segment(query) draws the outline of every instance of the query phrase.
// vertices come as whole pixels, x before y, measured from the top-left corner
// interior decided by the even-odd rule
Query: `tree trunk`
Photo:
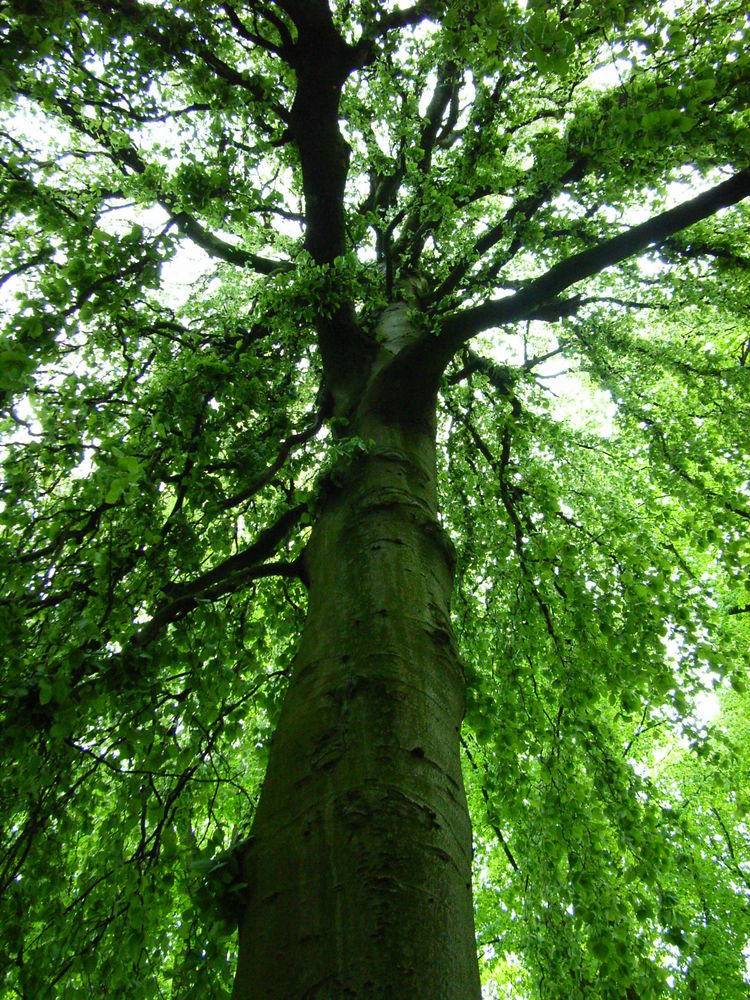
[[[248,902],[241,924],[234,1000],[338,1000],[342,998],[387,998],[391,1000],[474,1000],[480,995],[471,892],[471,832],[459,760],[459,731],[464,709],[464,683],[449,617],[453,570],[452,547],[437,520],[434,426],[405,426],[360,412],[350,430],[370,444],[364,457],[348,467],[323,501],[305,556],[310,586],[309,609],[291,681],[272,746],[268,768],[245,861]]]

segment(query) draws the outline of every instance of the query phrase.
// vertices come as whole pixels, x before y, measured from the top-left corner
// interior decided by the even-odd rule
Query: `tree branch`
[[[258,569],[260,564],[271,555],[278,545],[299,520],[302,514],[307,508],[306,504],[298,504],[281,515],[278,520],[261,532],[253,543],[243,550],[227,558],[217,566],[191,581],[184,583],[172,583],[163,588],[164,593],[178,601],[199,596],[224,584],[228,579],[245,570]]]
[[[678,240],[668,239],[662,246],[662,256],[667,260],[679,260],[683,258],[694,259],[701,259],[705,257],[712,257],[726,264],[750,271],[750,259],[732,251],[724,246],[715,246],[705,240],[691,239],[682,244]]]
[[[489,816],[491,806],[490,801],[489,794],[485,785],[481,784],[481,791],[483,799],[485,803],[487,819],[490,826],[499,840],[507,859],[513,870],[518,873],[520,869],[498,825]],[[470,751],[467,743],[463,736],[461,738],[461,744],[472,767],[476,771],[480,770]],[[485,775],[487,770],[485,767]]]
[[[457,64],[452,60],[446,60],[440,64],[437,70],[437,80],[424,117],[419,143],[422,154],[418,164],[419,173],[425,177],[429,176],[433,153],[443,120],[460,88]],[[394,250],[398,257],[409,247],[409,261],[411,267],[416,268],[427,233],[422,233],[425,221],[421,218],[424,199],[424,188],[420,185],[412,208],[405,222]],[[404,160],[402,178],[406,166]]]
[[[401,353],[380,375],[371,390],[372,405],[377,409],[391,410],[395,400],[409,399],[401,417],[407,422],[420,419],[435,398],[444,372],[454,355],[477,334],[489,328],[529,319],[559,316],[563,303],[554,304],[555,297],[567,288],[641,252],[651,246],[658,246],[675,233],[711,216],[721,209],[736,204],[750,195],[750,168],[746,168],[718,185],[688,201],[587,250],[563,260],[514,294],[448,315],[439,325],[437,336],[431,331]],[[568,304],[573,307],[578,304],[572,299]]]
[[[321,407],[315,415],[313,422],[304,430],[291,435],[282,442],[275,460],[254,480],[246,487],[224,500],[221,505],[222,509],[228,509],[238,505],[248,499],[270,482],[283,465],[291,451],[299,445],[303,444],[310,440],[319,432],[322,427],[327,411],[325,405]]]
[[[228,243],[211,232],[190,213],[176,210],[174,197],[166,193],[156,195],[156,201],[164,210],[183,233],[210,256],[243,267],[251,267],[260,274],[273,274],[279,271],[291,271],[294,265],[290,261],[272,260]],[[104,139],[104,134],[88,126],[68,101],[59,98],[58,105],[70,123],[103,147],[108,157],[121,168],[127,167],[138,175],[146,173],[147,165],[134,145],[113,147]]]
[[[651,246],[661,244],[670,236],[714,214],[721,209],[737,203],[750,195],[750,168],[746,168],[720,184],[684,203],[591,248],[560,262],[514,295],[498,300],[493,300],[450,316],[443,322],[433,357],[443,366],[461,345],[484,329],[531,317],[565,289],[643,251]]]
[[[284,47],[279,47],[264,37],[257,33],[249,30],[242,21],[236,11],[227,0],[224,0],[221,6],[230,22],[232,26],[240,37],[278,56],[288,62],[289,51],[285,51]]]
[[[287,272],[293,269],[293,264],[288,261],[276,261],[247,251],[226,242],[209,231],[194,217],[183,211],[175,212],[171,207],[171,201],[164,196],[158,202],[175,222],[181,231],[209,255],[239,266],[245,267],[249,266],[259,274],[268,275],[280,272]]]
[[[372,31],[367,33],[372,38],[382,37],[392,30],[416,25],[438,13],[439,4],[432,0],[419,0],[412,7],[393,11],[385,14],[379,15]]]
[[[193,610],[200,602],[217,600],[253,580],[274,576],[303,578],[299,560],[293,562],[283,561],[263,562],[276,548],[306,509],[306,505],[300,504],[284,513],[276,522],[261,532],[255,542],[242,551],[226,559],[217,566],[195,579],[186,583],[168,585],[162,589],[171,599],[157,608],[152,617],[129,643],[130,649],[142,649],[154,641],[167,625],[182,618]]]
[[[44,248],[0,276],[0,288],[10,279],[50,259],[53,255],[54,251],[50,248]]]
[[[277,561],[251,566],[229,575],[222,581],[214,586],[194,595],[181,597],[160,607],[129,644],[130,648],[142,649],[154,641],[167,625],[182,618],[195,608],[200,602],[211,602],[237,590],[241,586],[251,581],[272,576],[284,576],[302,579],[299,565],[295,562]]]
[[[468,255],[456,264],[432,296],[432,301],[438,301],[456,290],[472,265],[503,238],[515,226],[529,221],[532,217],[548,200],[551,196],[559,192],[568,184],[576,182],[583,177],[587,162],[586,157],[582,157],[557,180],[546,184],[538,191],[523,198],[512,205],[499,222],[478,237]],[[520,236],[516,230],[503,262],[512,258],[520,247]]]
[[[254,254],[224,241],[209,231],[193,216],[182,210],[177,210],[174,197],[162,191],[154,199],[165,211],[182,232],[210,255],[239,266],[252,268],[259,273],[268,275],[281,271],[289,271],[294,267],[290,261],[277,261]],[[114,146],[108,140],[105,132],[82,118],[72,104],[64,98],[57,98],[57,106],[65,120],[81,133],[89,137],[101,147],[108,158],[125,173],[127,168],[140,176],[146,172],[148,166],[134,145]],[[34,93],[18,87],[18,93],[34,101]]]
[[[135,0],[96,0],[95,5],[104,12],[127,17],[134,25],[137,31],[150,39],[172,56],[175,50],[175,38],[180,39],[185,48],[191,48],[196,56],[218,77],[230,84],[243,89],[282,121],[288,121],[288,113],[282,105],[269,100],[262,87],[253,77],[232,67],[218,56],[201,36],[195,24],[176,17],[162,7],[158,8],[160,17],[169,20],[167,25],[159,24],[150,7],[146,8]]]
[[[750,878],[742,868],[738,859],[735,853],[731,837],[727,828],[723,820],[716,807],[712,804],[710,808],[720,826],[726,841],[727,846],[732,862],[732,869],[736,872],[747,887],[750,888]]]

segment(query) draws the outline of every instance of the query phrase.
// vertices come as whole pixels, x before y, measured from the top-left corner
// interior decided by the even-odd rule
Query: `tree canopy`
[[[247,836],[306,609],[303,548],[327,494],[371,445],[346,429],[350,396],[385,309],[404,301],[419,342],[400,353],[389,392],[411,398],[438,391],[439,512],[457,553],[453,624],[468,685],[462,756],[474,832],[474,914],[485,997],[737,1000],[747,996],[750,928],[750,712],[746,696],[750,547],[750,243],[750,23],[744,3],[418,0],[410,5],[359,0],[14,0],[0,12],[0,244],[2,455],[0,635],[3,768],[0,772],[0,974],[7,997],[223,997],[231,987],[236,951],[233,905],[243,886],[227,851]]]

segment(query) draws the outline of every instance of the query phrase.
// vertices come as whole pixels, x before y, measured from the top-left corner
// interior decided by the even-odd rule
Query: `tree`
[[[3,292],[8,314],[1,347],[4,414],[2,786],[3,976],[8,997],[218,997],[251,998],[475,998],[484,995],[542,998],[744,997],[750,864],[748,771],[740,721],[702,725],[695,698],[719,679],[739,721],[747,662],[748,380],[748,23],[744,4],[419,0],[409,5],[313,0],[16,0],[1,13]]]

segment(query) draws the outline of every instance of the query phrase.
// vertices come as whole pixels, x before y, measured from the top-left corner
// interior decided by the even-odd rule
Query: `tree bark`
[[[474,1000],[480,996],[471,889],[471,831],[459,759],[459,732],[464,710],[464,681],[450,621],[453,549],[437,518],[434,420],[405,423],[366,408],[352,419],[351,432],[369,443],[366,453],[330,486],[304,556],[310,585],[308,614],[291,681],[272,746],[268,769],[244,863],[248,902],[241,924],[234,1000],[338,1000],[342,998],[388,998],[392,1000]],[[377,374],[402,345],[405,312],[386,312]]]

